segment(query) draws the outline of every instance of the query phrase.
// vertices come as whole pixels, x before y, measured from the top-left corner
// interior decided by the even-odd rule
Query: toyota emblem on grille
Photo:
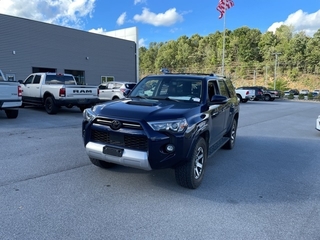
[[[121,128],[122,125],[120,121],[116,120],[113,120],[111,123],[111,127],[113,130],[117,130]]]

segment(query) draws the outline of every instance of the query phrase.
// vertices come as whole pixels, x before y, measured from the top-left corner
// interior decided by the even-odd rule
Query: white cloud
[[[106,32],[107,34],[107,30],[102,28],[98,28],[96,29],[90,29],[89,32],[98,34],[107,35]]]
[[[65,26],[81,28],[83,24],[82,18],[87,17],[87,16],[91,17],[94,10],[95,0],[72,0],[74,1],[66,0],[18,0],[1,0],[1,6],[0,13],[15,16],[21,17],[44,22]]]
[[[145,0],[134,0],[134,5],[137,5],[139,3],[145,3],[147,1]]]
[[[140,38],[138,43],[140,48],[141,47],[146,47],[146,39],[141,38],[141,40]]]
[[[119,26],[123,25],[125,21],[126,17],[126,12],[124,12],[118,17],[117,21],[116,21]]]
[[[286,20],[282,22],[276,22],[271,25],[268,29],[268,31],[276,32],[275,31],[276,29],[282,25],[292,26],[294,27],[294,31],[297,32],[303,31],[309,36],[313,36],[314,33],[319,29],[320,29],[320,9],[316,12],[308,14],[307,12],[303,12],[302,10],[299,10],[294,13],[290,14]]]
[[[184,21],[183,20],[182,14],[178,14],[176,11],[176,7],[168,10],[164,13],[159,13],[157,14],[149,11],[149,9],[145,8],[144,7],[142,14],[140,15],[135,15],[133,19],[138,22],[149,24],[156,26],[170,26],[178,22]]]

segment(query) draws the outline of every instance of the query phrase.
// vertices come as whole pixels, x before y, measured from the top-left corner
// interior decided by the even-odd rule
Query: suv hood
[[[192,114],[193,109],[198,109],[199,103],[187,102],[179,102],[172,100],[163,100],[141,99],[124,99],[124,100],[108,102],[108,103],[97,105],[94,107],[95,111],[98,116],[107,117],[128,118],[135,120],[139,120],[144,119],[145,121],[171,119],[180,118],[187,115]]]

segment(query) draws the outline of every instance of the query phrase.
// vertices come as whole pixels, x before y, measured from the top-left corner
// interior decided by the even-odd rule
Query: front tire
[[[13,119],[17,118],[18,114],[18,110],[14,109],[6,109],[5,112],[8,119]]]
[[[51,96],[50,96],[46,98],[45,101],[45,109],[48,114],[56,114],[58,110],[58,108],[55,104],[54,102],[54,98]]]
[[[112,101],[116,101],[120,99],[118,96],[116,96],[112,98]]]
[[[236,137],[237,125],[237,120],[235,119],[233,119],[232,125],[229,131],[228,132],[225,136],[226,137],[230,138],[229,139],[222,147],[224,149],[229,149],[229,150],[233,148],[235,144]]]
[[[200,186],[201,183],[203,179],[205,167],[207,159],[207,145],[204,139],[203,138],[199,138],[193,150],[191,157],[187,162],[182,165],[175,168],[175,174],[176,182],[180,185],[187,188],[194,189],[195,189]]]
[[[111,163],[99,160],[94,158],[90,158],[91,163],[98,167],[107,169],[110,168],[114,167],[116,165],[113,163]]]
[[[271,98],[270,95],[265,95],[264,98],[265,101],[270,101]]]

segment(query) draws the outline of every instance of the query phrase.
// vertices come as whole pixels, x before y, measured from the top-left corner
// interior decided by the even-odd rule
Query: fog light
[[[171,144],[167,144],[169,145],[166,145],[166,151],[170,153],[174,152],[175,150],[175,146]]]

